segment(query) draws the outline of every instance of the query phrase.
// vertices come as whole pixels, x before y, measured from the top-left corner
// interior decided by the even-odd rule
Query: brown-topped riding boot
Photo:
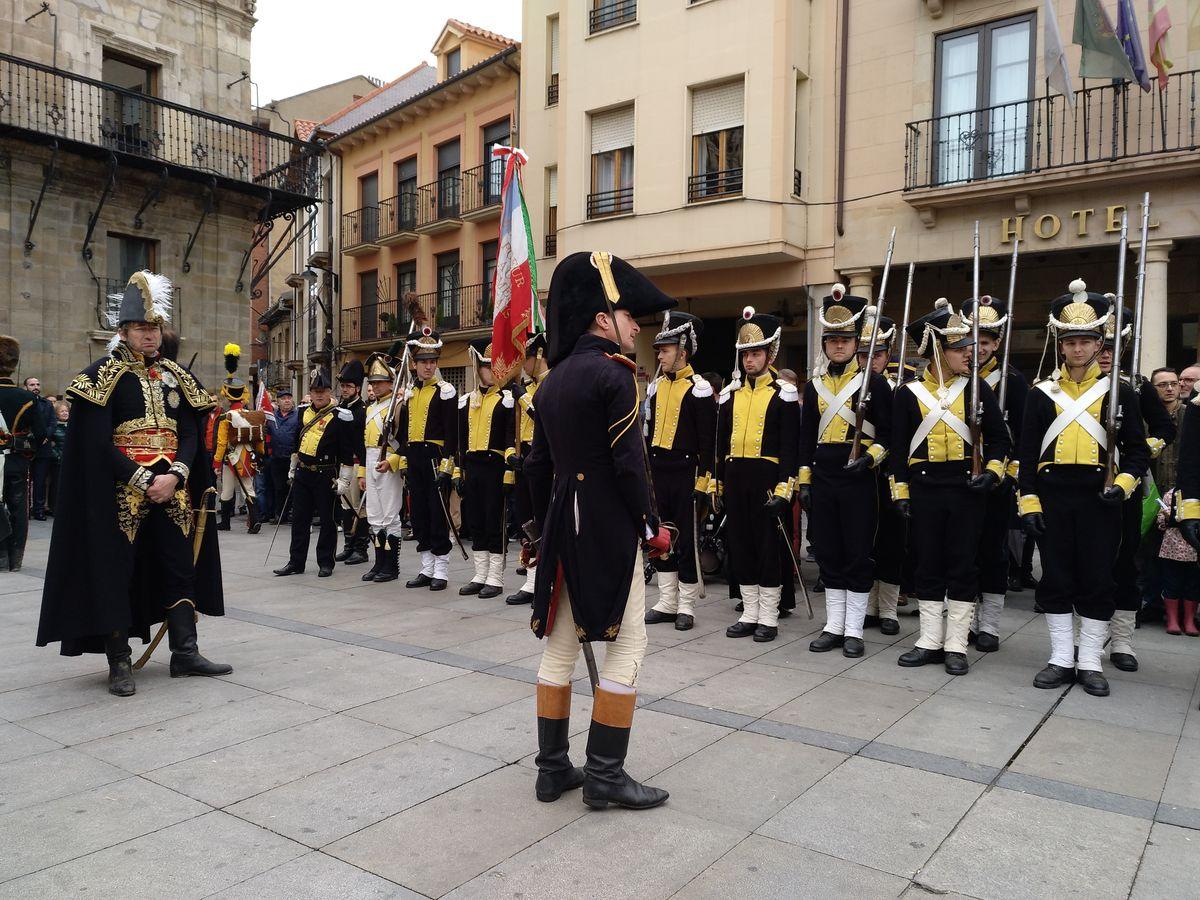
[[[535,760],[538,770],[535,791],[538,801],[551,802],[557,800],[564,791],[580,788],[584,781],[584,774],[582,770],[572,765],[569,756],[569,720],[571,701],[571,685],[552,685],[539,682],[537,686],[537,726],[539,751]]]
[[[627,754],[636,699],[636,693],[615,693],[598,686],[595,691],[592,719],[587,746],[587,761],[584,769],[583,802],[592,809],[605,809],[610,803],[630,809],[648,809],[662,804],[668,797],[668,793],[661,789],[644,785],[631,778],[624,770],[624,761]]]

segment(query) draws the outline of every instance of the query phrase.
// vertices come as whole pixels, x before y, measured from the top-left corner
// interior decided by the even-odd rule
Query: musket
[[[1003,339],[1004,345],[998,389],[998,402],[1006,422],[1008,418],[1008,411],[1006,402],[1009,374],[1010,354],[1014,324],[1015,298],[1015,290],[1020,238],[1016,235],[1011,261],[1007,313],[1008,319],[1006,325]]]
[[[862,451],[862,435],[870,394],[870,383],[873,370],[873,357],[877,343],[880,321],[884,306],[897,229],[893,226],[887,249],[881,279],[881,284],[872,325],[865,364],[861,374],[862,382],[859,390],[855,413],[855,432],[849,456],[849,462],[857,461]]]
[[[1132,339],[1133,345],[1131,360],[1131,382],[1135,388],[1139,386],[1137,382],[1142,377],[1140,372],[1145,281],[1146,260],[1149,224],[1150,193],[1146,191],[1143,198],[1141,233],[1141,241],[1139,249],[1134,317],[1134,327]]]
[[[907,330],[909,323],[912,293],[915,274],[915,261],[909,263],[906,291],[903,312],[903,320],[901,325],[897,375],[897,387],[904,382],[906,352],[908,335]]]
[[[972,318],[972,336],[973,342],[971,362],[971,404],[969,424],[972,444],[971,455],[971,476],[978,476],[983,471],[982,454],[982,402],[980,396],[979,329],[980,278],[980,253],[979,220],[974,223],[973,268],[972,292],[974,303]]]
[[[1110,314],[1115,315],[1111,370],[1109,374],[1110,379],[1106,427],[1108,462],[1106,466],[1105,488],[1112,487],[1116,473],[1115,464],[1117,435],[1120,427],[1121,416],[1119,396],[1122,331],[1124,324],[1123,307],[1126,261],[1128,249],[1128,215],[1125,211],[1122,216],[1118,255],[1117,289],[1114,302],[1115,308]]]

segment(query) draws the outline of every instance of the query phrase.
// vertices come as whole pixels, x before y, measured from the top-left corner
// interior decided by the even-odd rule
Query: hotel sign
[[[1068,235],[1078,238],[1086,238],[1092,233],[1115,234],[1120,233],[1121,215],[1128,208],[1124,205],[1110,205],[1105,207],[1072,210],[1065,219],[1053,213],[1020,215],[1003,217],[1000,224],[1001,244],[1010,244],[1015,236],[1025,243],[1032,239],[1051,240],[1065,231]],[[1137,203],[1136,209],[1129,210],[1129,226],[1131,237],[1135,237],[1140,227],[1141,204]],[[1151,221],[1148,226],[1152,230],[1160,226],[1159,222]]]

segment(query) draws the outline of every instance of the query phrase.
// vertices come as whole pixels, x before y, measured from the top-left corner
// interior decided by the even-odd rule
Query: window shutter
[[[548,208],[557,208],[557,167],[553,167],[548,170]]]
[[[592,155],[626,147],[632,147],[634,142],[634,106],[628,106],[617,109],[595,114],[591,118],[592,140]]]
[[[549,28],[550,32],[550,66],[549,71],[551,75],[559,73],[559,18],[555,17],[550,20]]]
[[[693,135],[705,134],[742,126],[744,122],[744,82],[740,80],[734,82],[693,90]]]

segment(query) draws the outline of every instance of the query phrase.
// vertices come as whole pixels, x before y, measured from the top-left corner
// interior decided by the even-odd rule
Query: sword
[[[449,513],[447,505],[440,486],[437,482],[437,470],[432,458],[430,464],[434,480],[434,489],[439,501],[445,520],[457,546],[462,554],[464,561],[469,561],[470,558],[462,544],[461,539]]]
[[[593,649],[590,642],[586,640],[580,640],[582,649],[589,675],[589,679],[594,695],[599,685],[599,676]],[[540,534],[534,521],[530,520],[523,525],[522,529],[532,544],[535,548],[540,542]],[[571,610],[573,619],[578,623],[578,619],[575,619],[574,607],[569,592],[567,592],[567,603]],[[556,576],[552,594],[557,586],[557,578]]]
[[[698,543],[699,517],[699,505],[693,493],[693,541],[692,541],[699,592],[700,599],[706,599],[706,593],[705,584],[700,562]]]
[[[264,566],[268,561],[271,553],[283,519],[283,511],[288,509],[288,505],[294,486],[294,477],[289,483],[288,490],[283,504],[280,508],[279,513],[268,549],[267,555],[264,559]]]
[[[807,608],[810,620],[814,618],[813,609],[809,595],[799,568],[798,562],[792,547],[791,541],[783,525],[781,518],[775,516],[775,523],[783,543],[787,549],[789,557],[792,563],[792,568],[801,589]],[[773,495],[768,490],[768,498]]]

